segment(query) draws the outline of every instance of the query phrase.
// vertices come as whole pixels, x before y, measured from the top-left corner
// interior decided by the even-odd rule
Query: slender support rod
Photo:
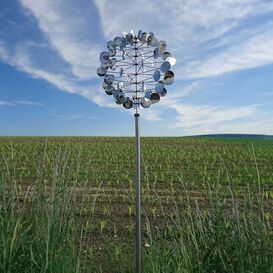
[[[139,120],[140,118],[138,113],[137,113],[133,116],[135,116],[135,129],[136,149],[136,179],[135,183],[136,193],[136,273],[141,273],[141,221],[141,192],[140,171],[140,143],[139,124]]]

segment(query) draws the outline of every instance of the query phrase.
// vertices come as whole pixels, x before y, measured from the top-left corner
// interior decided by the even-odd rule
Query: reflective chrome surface
[[[115,91],[115,90],[114,86],[110,85],[107,85],[105,89],[105,93],[108,95],[113,95]]]
[[[158,44],[158,40],[154,37],[150,44],[152,47],[156,47]]]
[[[116,52],[115,48],[112,48],[108,50],[108,53],[109,57],[114,57],[116,53]]]
[[[159,50],[159,51],[161,54],[166,51],[167,46],[167,42],[162,40],[158,42],[158,46],[157,46]]]
[[[152,42],[154,38],[154,35],[151,31],[149,34],[148,32],[147,39],[147,44],[150,45],[151,45],[151,41]]]
[[[114,42],[114,41],[111,40],[107,42],[107,48],[110,49],[114,49],[116,46]]]
[[[140,103],[143,108],[149,108],[151,105],[151,100],[147,98],[143,97],[142,99],[141,97],[141,102]]]
[[[160,100],[160,95],[157,93],[152,93],[150,99],[152,103],[158,103]]]
[[[173,83],[174,79],[174,73],[171,71],[167,71],[164,76],[163,82],[167,85],[171,85]]]
[[[102,64],[107,64],[109,60],[109,56],[108,52],[102,52],[100,55],[100,60]]]
[[[115,78],[113,74],[107,74],[106,76],[105,74],[104,81],[106,84],[111,85],[113,83],[114,79]]]
[[[116,92],[114,94],[114,98],[117,99],[115,100],[120,102],[123,103],[125,99],[125,96],[123,92],[121,91]]]
[[[142,35],[142,30],[139,30],[137,37],[139,40],[141,39]]]
[[[147,32],[142,32],[142,37],[141,35],[140,41],[143,43],[147,42],[147,38],[148,34]]]
[[[123,42],[120,44],[120,50],[123,50],[126,46],[126,42],[125,41],[121,41]]]
[[[117,61],[115,58],[113,58],[108,62],[109,68],[113,69],[114,68]]]
[[[171,65],[170,62],[166,61],[164,61],[161,66],[160,69],[160,71],[164,73],[165,72],[166,72],[170,69]]]
[[[171,53],[166,51],[167,52],[163,52],[161,55],[163,60],[165,60],[169,57],[171,57]]]
[[[165,60],[169,62],[170,62],[171,66],[174,66],[176,63],[176,59],[173,57],[169,57]]]
[[[123,103],[124,108],[127,109],[131,109],[133,107],[134,103],[131,99],[127,98]]]
[[[118,36],[114,38],[114,42],[116,46],[120,46],[123,42],[123,39],[119,36]]]
[[[101,52],[100,57],[100,61],[101,65],[97,68],[97,75],[103,78],[102,87],[107,95],[112,95],[117,104],[123,104],[124,109],[130,109],[134,108],[137,112],[138,107],[149,108],[151,105],[160,101],[160,97],[164,97],[167,93],[166,87],[174,82],[174,73],[169,69],[176,63],[175,59],[167,49],[167,42],[163,40],[158,40],[155,36],[153,32],[147,32],[139,30],[136,36],[133,31],[128,32],[124,31],[118,36],[106,43],[106,51]]]
[[[153,52],[153,57],[156,59],[159,57],[160,53],[158,48],[155,48]]]
[[[160,70],[156,70],[153,75],[154,80],[157,81],[159,80],[161,75]]]
[[[162,88],[164,89],[157,93],[162,97],[166,96],[167,92],[166,88]]]
[[[157,92],[161,92],[165,87],[164,83],[162,82],[164,81],[159,81],[155,86],[155,91]]]
[[[122,91],[124,89],[124,85],[123,82],[119,82],[117,85],[117,89]]]
[[[151,93],[151,91],[147,91],[146,93],[145,91],[144,97],[148,99],[150,99],[152,91]]]
[[[107,69],[104,67],[100,66],[97,70],[97,75],[101,77],[105,76],[107,72]]]

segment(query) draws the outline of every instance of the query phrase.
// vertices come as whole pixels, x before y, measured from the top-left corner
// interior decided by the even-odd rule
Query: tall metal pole
[[[139,65],[138,61],[138,57],[139,57],[137,44],[138,40],[137,37],[134,37],[134,56],[135,78],[135,101],[137,102],[135,106],[135,128],[136,150],[136,179],[135,183],[136,197],[136,273],[141,273],[141,194],[140,173],[140,145],[139,122],[139,109],[138,86],[138,65]]]
[[[136,188],[136,239],[136,273],[141,273],[141,194],[140,173],[140,145],[139,124],[139,113],[135,113],[135,128],[136,148]]]

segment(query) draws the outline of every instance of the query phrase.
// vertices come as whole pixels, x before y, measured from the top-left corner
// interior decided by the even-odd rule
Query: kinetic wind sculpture
[[[103,51],[100,55],[100,60],[101,64],[97,71],[98,76],[103,77],[102,86],[108,96],[113,96],[117,104],[123,104],[124,109],[129,109],[133,108],[135,111],[135,126],[136,148],[136,272],[141,273],[141,204],[140,163],[140,147],[139,124],[139,108],[149,108],[151,105],[159,102],[161,97],[164,97],[167,93],[166,86],[171,85],[174,80],[174,74],[170,69],[176,62],[175,58],[167,50],[167,43],[164,41],[158,41],[152,32],[143,32],[140,30],[136,36],[131,30],[131,33],[123,32],[121,36],[117,36],[112,40],[107,42],[108,51]]]

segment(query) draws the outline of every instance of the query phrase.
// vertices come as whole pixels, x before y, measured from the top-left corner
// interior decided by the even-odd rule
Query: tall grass
[[[75,210],[71,199],[71,195],[64,182],[62,175],[65,167],[65,163],[60,164],[62,158],[56,158],[55,162],[52,166],[52,178],[50,187],[47,186],[43,178],[42,169],[42,163],[36,174],[37,179],[29,185],[20,183],[20,178],[15,177],[16,161],[11,155],[11,158],[3,158],[6,162],[6,169],[1,171],[0,184],[0,273],[23,273],[27,272],[32,273],[75,273],[80,272],[80,249],[78,229],[75,219]]]
[[[145,252],[144,272],[149,273],[161,273],[165,272],[180,273],[198,272],[215,273],[221,272],[222,273],[273,273],[273,238],[272,227],[270,223],[269,211],[272,207],[265,208],[265,202],[262,192],[251,192],[249,188],[246,193],[238,195],[236,191],[232,190],[231,186],[223,193],[223,187],[212,188],[208,187],[206,202],[196,200],[194,204],[190,200],[189,192],[183,205],[183,209],[176,207],[170,216],[171,222],[163,231],[154,232],[149,234],[150,246]]]
[[[212,188],[208,186],[206,194],[207,198],[202,200],[192,199],[190,191],[185,188],[186,198],[175,205],[172,212],[166,210],[165,216],[166,226],[160,228],[151,223],[151,216],[144,221],[145,228],[143,234],[143,272],[148,273],[273,273],[273,244],[272,221],[272,211],[271,203],[264,199],[262,192],[254,192],[249,189],[244,193],[239,193],[230,187],[226,188],[219,185]],[[91,272],[134,273],[134,244],[121,247],[120,253],[116,255],[116,245],[102,246],[105,263],[102,269]],[[158,223],[163,220],[159,218]]]

